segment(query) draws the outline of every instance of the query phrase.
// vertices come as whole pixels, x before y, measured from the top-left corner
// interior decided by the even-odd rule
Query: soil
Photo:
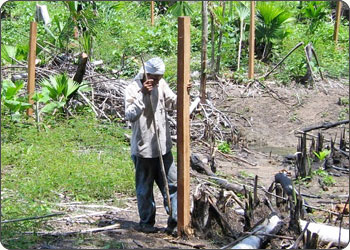
[[[349,97],[349,88],[339,81],[330,79],[317,82],[313,88],[292,84],[288,86],[279,86],[272,82],[264,82],[265,88],[260,84],[256,82],[250,85],[220,84],[213,82],[208,83],[208,95],[216,108],[223,112],[229,117],[239,132],[238,143],[232,149],[232,154],[251,163],[251,165],[225,156],[217,152],[215,156],[217,175],[230,181],[250,186],[254,183],[254,177],[258,175],[258,184],[268,189],[274,179],[275,174],[282,172],[289,173],[293,179],[295,175],[295,168],[293,164],[284,163],[285,155],[296,153],[298,141],[296,134],[298,130],[327,122],[337,122],[344,106],[339,105],[339,97]],[[64,203],[72,210],[68,215],[47,221],[47,225],[54,232],[67,232],[120,224],[116,228],[108,231],[60,236],[44,236],[35,248],[57,249],[88,248],[152,248],[156,249],[173,248],[219,248],[226,244],[234,239],[220,235],[210,238],[204,238],[199,235],[185,239],[169,235],[164,232],[167,217],[159,190],[155,187],[155,193],[157,208],[156,226],[160,232],[149,234],[141,233],[135,229],[139,220],[137,209],[137,203],[135,197],[126,197],[116,193],[116,200],[108,201],[93,208],[90,204]],[[318,198],[305,198],[310,205],[334,211],[337,203],[346,201],[349,191],[349,180],[348,175],[332,176],[337,182],[333,185],[322,189],[318,181],[321,177],[316,176],[310,182],[304,182],[299,186],[301,193],[311,194],[319,196]],[[204,143],[196,141],[191,142],[191,152],[201,155],[205,162],[210,154],[209,149]],[[204,179],[210,181],[208,177],[191,169],[191,194]],[[341,127],[321,131],[328,140],[340,137]],[[325,212],[316,210],[312,215],[315,220],[325,220],[329,214]],[[233,226],[238,232],[242,231],[242,222],[237,216]],[[342,226],[349,229],[349,217],[345,217]],[[330,224],[339,225],[334,217]],[[282,246],[270,244],[267,248],[273,248]],[[343,166],[349,168],[349,164],[346,160]],[[319,130],[309,132],[316,135]],[[349,142],[348,130],[345,138]],[[82,217],[73,217],[78,215],[86,215]],[[257,216],[257,220],[263,216]]]

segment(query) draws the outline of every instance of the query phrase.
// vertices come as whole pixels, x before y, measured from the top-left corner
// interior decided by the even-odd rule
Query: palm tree
[[[263,61],[267,59],[270,55],[273,43],[277,40],[283,40],[289,33],[285,28],[285,24],[291,21],[291,14],[285,10],[280,8],[273,3],[261,2],[257,5],[257,18],[258,22],[256,26],[256,40],[261,43],[257,47],[263,48],[263,51],[261,57]]]
[[[190,16],[193,12],[193,11],[188,3],[184,1],[177,1],[167,10],[173,15],[176,17],[183,16]]]

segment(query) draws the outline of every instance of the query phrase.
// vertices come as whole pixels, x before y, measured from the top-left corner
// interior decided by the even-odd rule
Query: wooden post
[[[255,39],[255,1],[251,1],[250,10],[250,27],[249,46],[249,60],[248,77],[249,79],[253,79],[254,77],[254,65]]]
[[[206,1],[202,1],[202,40],[201,61],[201,72],[200,89],[200,93],[201,103],[205,103],[206,101],[206,89],[207,73],[206,75],[207,67],[207,52],[208,32],[208,2]]]
[[[151,1],[151,24],[153,27],[154,23],[154,1]]]
[[[35,22],[31,22],[30,25],[30,32],[29,49],[28,70],[28,80],[27,85],[28,99],[28,103],[33,104],[32,95],[33,97],[35,86],[35,67],[36,51],[37,23]],[[28,116],[32,116],[33,114],[33,110],[34,109],[30,108],[26,111]]]
[[[338,38],[339,28],[341,20],[341,16],[342,2],[339,0],[338,2],[337,0],[336,11],[336,18],[335,22],[333,38],[336,44],[338,40]]]
[[[178,45],[177,86],[177,149],[178,179],[178,189],[177,193],[178,197],[177,205],[178,211],[177,210],[178,218],[178,235],[190,235],[190,134],[189,127],[190,129],[189,118],[189,95],[187,87],[190,79],[190,17],[182,17],[178,17]]]

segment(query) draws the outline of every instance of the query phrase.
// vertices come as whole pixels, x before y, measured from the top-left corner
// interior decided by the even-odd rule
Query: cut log
[[[254,227],[252,231],[253,235],[249,235],[251,236],[245,238],[241,241],[232,247],[230,248],[233,249],[258,249],[262,247],[260,246],[270,238],[269,234],[275,234],[279,232],[283,225],[283,221],[275,214],[273,213],[261,223]]]
[[[218,185],[223,188],[230,191],[234,191],[236,193],[244,194],[245,192],[243,186],[243,185],[233,183],[229,183],[227,180],[217,177],[215,173],[213,173],[211,169],[205,164],[200,159],[199,155],[195,154],[191,154],[190,160],[190,164],[191,168],[199,172],[200,173],[204,173],[211,177],[209,178],[215,179]]]
[[[284,190],[286,194],[290,196],[293,195],[293,187],[291,179],[284,174],[283,173],[279,173],[275,175],[275,181],[276,183],[280,183]],[[297,190],[294,190],[295,193],[298,194]]]
[[[201,160],[199,155],[194,153],[192,153],[190,157],[190,164],[191,168],[199,172],[200,173],[204,173],[208,175],[209,176],[215,176],[215,175],[207,165]]]
[[[243,186],[244,185],[241,185],[233,183],[229,183],[227,180],[223,179],[213,176],[212,176],[209,178],[215,179],[218,184],[223,188],[227,190],[230,190],[235,192],[236,193],[245,194],[245,190]]]
[[[82,53],[79,60],[79,65],[77,69],[76,73],[73,78],[74,81],[80,84],[83,80],[83,77],[85,73],[87,61],[88,61],[88,55],[84,53]]]
[[[333,226],[325,225],[326,224],[316,223],[310,222],[307,229],[312,233],[316,233],[319,237],[319,241],[325,243],[333,242],[334,243],[338,243],[339,241],[340,246],[344,247],[348,245],[349,243],[349,230],[347,229],[341,228]],[[303,220],[299,220],[299,223],[302,230],[306,225],[308,221]]]

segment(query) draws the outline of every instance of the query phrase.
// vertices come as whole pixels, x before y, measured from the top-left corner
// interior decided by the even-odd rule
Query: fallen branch
[[[284,58],[272,69],[266,74],[262,77],[266,80],[267,77],[282,63],[283,63],[286,58],[293,52],[302,45],[304,44],[303,42],[299,42]]]
[[[110,123],[111,121],[108,117],[103,111],[98,109],[90,100],[89,102],[89,99],[78,90],[77,92],[85,101],[91,108],[94,112],[97,117],[98,115],[98,114],[96,110],[98,110]]]
[[[254,235],[259,236],[257,235],[267,236],[273,238],[277,238],[291,240],[295,240],[295,238],[294,237],[279,235],[266,233],[258,232],[260,233],[247,232],[243,232],[243,234],[252,235]]]
[[[55,204],[56,206],[67,207],[67,206],[70,207],[76,207],[93,208],[100,208],[111,209],[119,211],[127,211],[126,209],[122,209],[117,207],[105,205],[101,205],[85,204],[66,204],[62,203],[60,204]]]
[[[29,220],[33,220],[45,218],[52,217],[56,216],[65,215],[65,213],[53,213],[55,214],[51,214],[42,216],[30,217],[17,219],[7,220],[1,221],[1,223],[6,224],[4,223],[16,222]]]
[[[305,132],[309,132],[309,131],[322,128],[324,130],[335,127],[339,125],[345,124],[349,123],[349,120],[345,120],[337,122],[334,123],[326,122],[320,125],[318,125],[306,128],[301,130],[301,131],[305,133]]]
[[[248,162],[248,161],[236,156],[232,155],[226,154],[220,151],[218,151],[220,154],[226,157],[232,158],[232,159],[240,161],[247,164],[251,166],[257,166],[257,164],[256,163],[252,163]]]
[[[257,82],[265,89],[269,91],[266,91],[270,96],[280,102],[288,107],[291,105],[287,103],[282,99],[284,98],[280,97],[278,93],[266,85],[262,83],[258,80],[254,80]]]
[[[104,227],[94,228],[83,230],[74,231],[62,232],[26,232],[23,234],[35,234],[43,236],[65,236],[77,234],[83,234],[99,232],[106,231],[111,231],[111,230],[120,232],[124,232],[127,230],[123,229],[120,229],[120,225],[119,223]]]
[[[174,244],[178,244],[192,247],[197,249],[201,249],[207,247],[203,244],[195,244],[187,242],[177,241],[176,240],[164,239],[166,240],[170,243]]]

